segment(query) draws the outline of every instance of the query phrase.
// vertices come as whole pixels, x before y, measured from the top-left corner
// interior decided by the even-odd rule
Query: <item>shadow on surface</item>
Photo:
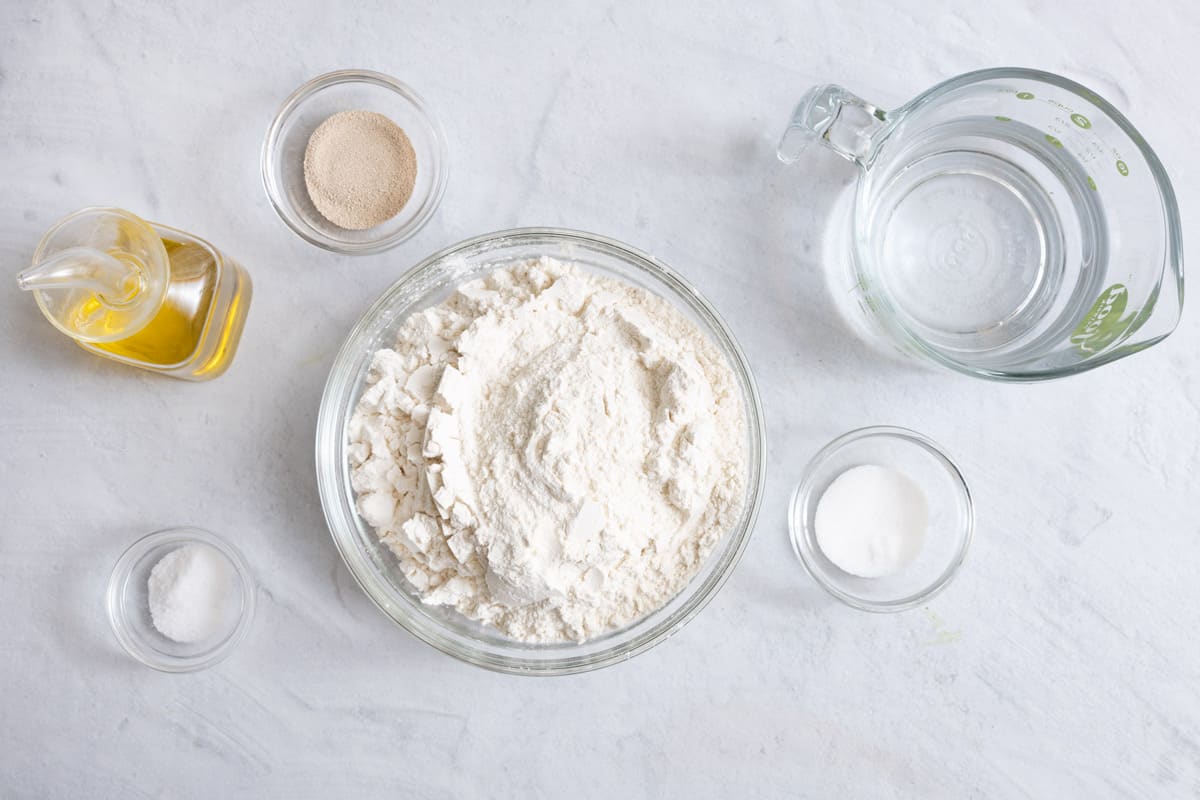
[[[817,146],[812,146],[791,166],[773,158],[767,170],[762,212],[756,216],[765,222],[762,239],[764,271],[762,313],[772,320],[771,352],[786,353],[792,359],[814,359],[840,379],[860,378],[865,370],[887,370],[903,363],[874,342],[867,341],[866,329],[851,293],[854,283],[852,268],[853,227],[852,216],[857,168]]]
[[[61,589],[54,613],[54,637],[59,648],[87,666],[89,671],[115,669],[126,671],[149,670],[124,651],[113,633],[108,619],[107,602],[108,583],[113,567],[126,547],[151,531],[122,526],[104,531],[89,544],[69,550],[60,567],[63,575],[96,575],[94,580],[67,580],[55,584]]]

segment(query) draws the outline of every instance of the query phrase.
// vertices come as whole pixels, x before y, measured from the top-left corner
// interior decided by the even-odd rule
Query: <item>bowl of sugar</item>
[[[210,667],[225,659],[245,636],[253,619],[255,586],[243,557],[234,546],[212,533],[198,528],[175,528],[156,532],[139,539],[122,554],[110,577],[106,600],[109,619],[116,639],[129,654],[147,666],[165,672],[190,672]]]
[[[789,528],[794,551],[808,574],[833,597],[857,609],[875,612],[903,611],[923,604],[947,586],[961,567],[973,535],[974,513],[970,491],[960,471],[939,445],[919,433],[899,427],[877,426],[848,432],[823,448],[807,466],[790,504]]]

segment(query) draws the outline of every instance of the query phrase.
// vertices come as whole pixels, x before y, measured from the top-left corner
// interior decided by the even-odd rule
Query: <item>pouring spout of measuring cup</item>
[[[887,112],[870,104],[841,87],[834,85],[822,85],[810,89],[798,104],[777,148],[777,156],[785,164],[793,164],[812,141],[819,142],[845,158],[865,167],[871,162],[882,139],[881,133],[888,128]]]
[[[82,290],[89,291],[110,303],[118,303],[130,300],[141,288],[140,270],[135,266],[96,248],[80,246],[65,248],[18,274],[17,278],[18,288],[27,291]]]

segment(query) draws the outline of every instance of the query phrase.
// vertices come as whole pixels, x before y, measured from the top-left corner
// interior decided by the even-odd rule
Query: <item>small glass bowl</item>
[[[927,601],[947,586],[961,567],[972,537],[974,524],[973,504],[967,484],[956,466],[937,444],[917,432],[897,427],[879,426],[851,431],[828,444],[812,459],[793,495],[789,515],[789,527],[793,548],[802,565],[815,581],[837,599],[857,609],[875,612],[892,612],[910,609]],[[823,554],[816,540],[814,521],[818,501],[834,479],[849,469],[863,464],[874,464],[894,469],[910,477],[923,490],[929,508],[929,523],[923,547],[914,561],[895,574],[876,578],[863,578],[842,571]]]
[[[109,620],[116,638],[128,653],[143,664],[160,671],[175,673],[197,671],[214,665],[225,659],[245,636],[253,618],[255,603],[255,585],[243,557],[232,545],[210,532],[196,528],[173,528],[152,533],[138,540],[123,553],[115,566],[109,581],[106,600]],[[159,560],[175,549],[188,544],[207,546],[218,552],[229,564],[236,601],[231,607],[225,629],[205,640],[194,643],[178,643],[161,634],[154,626],[149,609],[147,584],[150,573]]]
[[[343,70],[321,75],[300,87],[285,100],[268,130],[261,156],[262,179],[270,201],[282,220],[303,239],[324,249],[345,254],[368,254],[381,252],[411,237],[426,224],[440,203],[447,183],[447,147],[444,131],[423,100],[410,87],[387,75],[366,70]],[[411,142],[417,159],[417,176],[411,197],[398,215],[379,225],[365,230],[347,230],[327,221],[313,205],[305,183],[303,164],[309,138],[318,126],[334,113],[360,109],[384,114],[404,130]]]

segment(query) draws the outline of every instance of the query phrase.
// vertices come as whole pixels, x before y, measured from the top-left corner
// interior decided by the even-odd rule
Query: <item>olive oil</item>
[[[250,279],[240,267],[198,241],[182,242],[164,238],[163,242],[170,262],[170,277],[165,296],[158,312],[144,328],[131,336],[111,342],[99,343],[79,342],[83,348],[130,363],[152,365],[161,371],[195,379],[207,379],[219,376],[232,361],[245,319],[251,292]]]
[[[235,355],[251,296],[251,282],[245,271],[206,242],[181,231],[146,222],[118,209],[86,209],[61,222],[43,241],[36,264],[19,278],[23,288],[34,289],[45,316],[86,350],[120,362],[185,379],[206,381],[225,372]]]

